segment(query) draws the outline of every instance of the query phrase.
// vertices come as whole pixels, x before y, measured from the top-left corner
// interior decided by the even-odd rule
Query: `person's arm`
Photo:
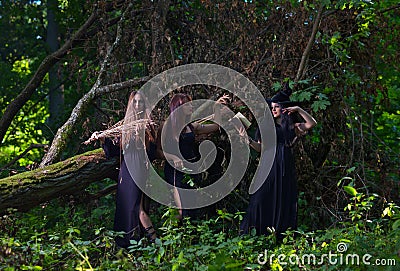
[[[288,114],[290,114],[294,112],[298,112],[300,115],[305,121],[304,123],[296,123],[295,126],[299,131],[299,132],[303,134],[305,133],[312,128],[317,124],[316,120],[307,112],[300,107],[299,106],[296,106],[292,107],[288,107],[283,109],[283,113],[288,112]]]
[[[121,141],[119,137],[114,140],[113,140],[110,138],[106,137],[101,139],[101,145],[103,149],[107,159],[109,159],[113,157],[117,157],[121,155]]]
[[[223,96],[219,98],[216,102],[218,105],[215,106],[214,119],[216,123],[211,124],[202,124],[195,122],[192,123],[194,130],[196,134],[208,134],[213,133],[219,130],[219,126],[217,123],[221,123],[221,105],[226,104],[229,100],[229,95],[225,94]]]
[[[261,143],[262,142],[253,140],[249,135],[248,137],[246,130],[245,131],[244,127],[242,127],[238,129],[239,134],[244,141],[252,148],[256,151],[259,152],[261,152]]]
[[[261,152],[261,142],[257,141],[254,141],[250,136],[249,138],[249,146],[253,148],[255,151],[260,152]]]
[[[168,160],[173,162],[174,166],[177,168],[182,168],[183,166],[183,161],[175,155],[165,152],[162,148],[161,137],[162,131],[164,124],[165,123],[162,123],[159,128],[157,134],[157,157]]]
[[[201,134],[210,134],[215,132],[218,131],[219,127],[219,125],[214,123],[212,124],[202,124],[195,122],[192,123],[195,133],[200,135]]]

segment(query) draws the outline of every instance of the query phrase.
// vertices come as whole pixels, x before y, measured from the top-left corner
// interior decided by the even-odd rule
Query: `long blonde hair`
[[[130,94],[126,111],[124,119],[124,122],[122,130],[122,146],[124,150],[129,144],[133,137],[135,137],[137,143],[139,141],[141,133],[145,130],[147,125],[150,123],[151,119],[150,114],[151,114],[151,110],[148,104],[147,100],[145,96],[142,92],[137,92],[135,91]],[[134,98],[136,94],[140,95],[143,101],[144,105],[143,112],[137,112],[134,103]],[[143,144],[145,143],[143,137]]]

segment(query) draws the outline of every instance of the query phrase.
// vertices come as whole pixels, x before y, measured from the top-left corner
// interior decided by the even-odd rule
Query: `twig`
[[[111,137],[117,137],[121,136],[123,132],[137,131],[140,127],[144,128],[148,125],[150,124],[154,124],[154,122],[150,120],[146,119],[142,119],[138,120],[132,121],[128,124],[124,124],[124,121],[122,120],[113,125],[112,127],[106,130],[98,132],[98,131],[94,132],[90,137],[89,139],[82,143],[86,145],[94,141],[102,138]]]
[[[94,270],[90,263],[87,255],[83,255],[74,244],[70,241],[69,242],[69,243],[72,247],[83,259],[88,265],[89,266],[89,270],[92,270],[90,271]]]
[[[95,194],[90,194],[90,198],[91,200],[95,200],[108,195],[112,193],[116,190],[117,186],[117,184],[114,184],[100,191]]]

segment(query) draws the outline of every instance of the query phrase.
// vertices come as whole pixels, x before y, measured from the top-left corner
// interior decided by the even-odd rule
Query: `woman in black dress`
[[[118,232],[124,232],[123,236],[117,237],[115,242],[121,247],[127,248],[130,244],[130,240],[138,240],[145,235],[150,241],[154,241],[156,234],[149,216],[148,215],[148,198],[138,187],[138,182],[146,182],[148,175],[148,167],[155,154],[151,152],[151,145],[155,144],[155,131],[150,121],[150,110],[146,106],[144,94],[132,92],[129,98],[127,109],[122,130],[122,138],[119,145],[122,151],[121,160],[121,164],[119,173],[116,198],[116,208],[114,222],[114,230]],[[107,154],[116,153],[115,148],[111,140],[106,140],[103,147]],[[140,136],[144,131],[144,137]]]
[[[241,233],[246,234],[255,229],[257,234],[265,234],[269,233],[269,229],[275,232],[278,239],[283,238],[282,233],[289,229],[297,229],[297,186],[294,157],[291,148],[295,142],[298,136],[303,135],[310,129],[316,125],[316,122],[311,115],[298,106],[292,106],[289,97],[291,93],[291,89],[287,87],[271,98],[267,100],[271,107],[276,130],[276,152],[273,164],[269,173],[264,171],[266,160],[260,160],[259,169],[255,178],[265,180],[262,185],[254,194],[250,195],[250,199],[246,214],[241,224],[240,229]],[[258,152],[267,151],[262,149],[258,131],[256,134],[256,142],[249,137],[249,145]],[[303,118],[305,122],[296,122],[293,117],[295,111]]]
[[[168,147],[172,145],[172,141],[178,142],[180,151],[184,159],[190,162],[194,162],[199,160],[195,137],[202,134],[209,134],[218,131],[220,125],[214,124],[201,124],[197,122],[192,122],[185,126],[183,130],[179,131],[178,127],[182,127],[182,124],[187,123],[192,113],[192,107],[190,103],[191,99],[189,95],[182,93],[177,93],[171,98],[170,105],[171,120],[166,128],[166,149],[163,149],[161,143],[161,132],[165,124],[160,125],[157,141],[158,156],[170,161],[170,163],[166,162],[164,166],[164,172],[166,181],[170,184],[176,187],[189,189],[193,187],[185,181],[185,173],[179,170],[180,169],[185,168],[185,162],[175,155]],[[194,217],[196,210],[182,208],[181,199],[177,189],[174,189],[174,199],[179,211],[179,215],[178,219],[180,220],[184,217]],[[193,174],[187,176],[190,177],[195,185],[200,181],[200,176]],[[227,102],[227,96],[222,96],[217,102],[222,104]],[[216,120],[220,116],[220,112],[216,112],[215,116]],[[176,109],[182,106],[182,110],[178,112]]]

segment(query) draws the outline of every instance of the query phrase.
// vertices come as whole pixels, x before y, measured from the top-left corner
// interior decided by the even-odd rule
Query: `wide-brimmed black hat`
[[[267,98],[266,100],[270,107],[271,105],[271,103],[278,103],[287,106],[297,105],[298,103],[290,100],[290,96],[292,93],[292,89],[290,88],[288,83],[286,83],[280,91],[271,98]]]

